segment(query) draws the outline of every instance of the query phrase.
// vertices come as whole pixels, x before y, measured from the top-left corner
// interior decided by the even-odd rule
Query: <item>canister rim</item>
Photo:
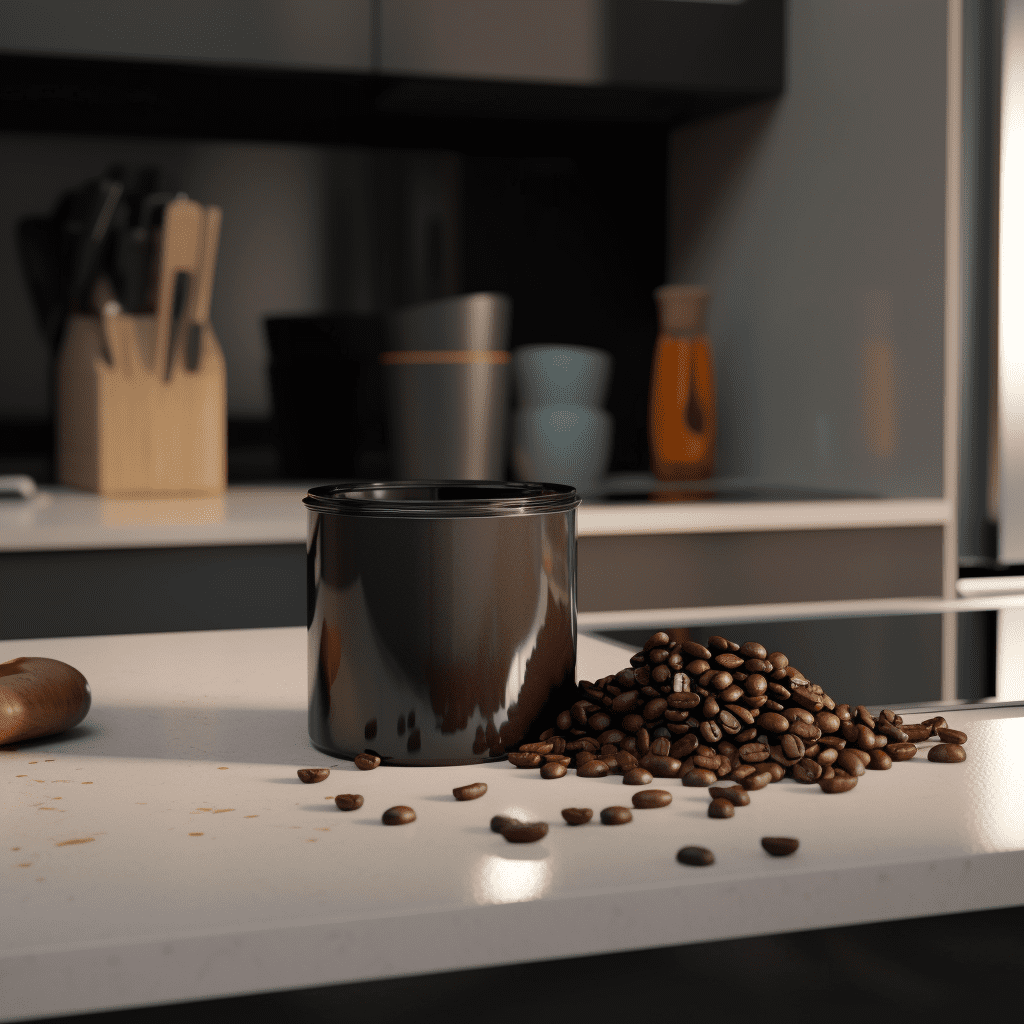
[[[573,486],[552,483],[463,480],[376,481],[368,480],[352,480],[310,488],[302,503],[312,511],[333,514],[406,518],[450,518],[528,515],[561,512],[574,509],[582,502]]]

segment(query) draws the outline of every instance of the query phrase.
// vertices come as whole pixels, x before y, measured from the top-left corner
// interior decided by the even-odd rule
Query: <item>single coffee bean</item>
[[[963,745],[968,739],[967,734],[958,730],[947,728],[938,728],[936,731],[937,738],[944,743],[949,744]]]
[[[808,784],[815,783],[821,777],[823,766],[816,761],[806,758],[793,765],[791,773],[793,778],[799,783]]]
[[[877,719],[875,731],[877,735],[882,735],[888,738],[890,742],[907,742],[907,735],[903,730],[884,719]]]
[[[522,769],[533,768],[538,766],[542,763],[543,759],[541,755],[537,753],[509,753],[508,760],[516,767]]]
[[[697,846],[689,846],[680,849],[677,853],[677,859],[680,863],[692,866],[708,866],[714,863],[714,855],[709,849]]]
[[[799,736],[788,733],[782,736],[780,743],[783,752],[786,758],[799,760],[805,756],[805,746],[803,741]]]
[[[542,755],[546,763],[556,763],[565,765],[567,767],[571,766],[573,762],[571,757],[563,754],[557,754],[553,753],[551,754]]]
[[[416,820],[416,814],[412,808],[404,805],[397,805],[386,810],[382,816],[382,822],[386,825],[401,825],[410,823]]]
[[[510,825],[517,824],[522,824],[519,820],[508,816],[496,815],[490,820],[490,827],[493,832],[501,833],[504,828]]]
[[[542,743],[552,739],[556,732],[556,728],[549,728],[540,734],[539,739]]]
[[[695,788],[706,787],[714,784],[717,780],[717,775],[710,770],[698,768],[694,768],[681,777],[683,786]]]
[[[640,809],[647,809],[664,807],[671,803],[672,797],[668,791],[659,789],[650,789],[637,792],[632,796],[632,802],[634,807]]]
[[[501,831],[501,835],[510,843],[529,843],[538,841],[546,836],[548,832],[548,825],[543,822],[533,822],[529,823],[515,822],[505,826]]]
[[[638,767],[638,760],[634,754],[627,750],[620,750],[616,756],[616,760],[618,767],[621,771],[626,772]]]
[[[821,748],[814,758],[821,767],[825,767],[833,764],[838,756],[839,751],[835,748],[826,746]]]
[[[628,808],[621,806],[611,806],[601,810],[600,817],[602,824],[609,825],[618,825],[628,823],[632,821],[632,816],[631,812]]]
[[[871,751],[869,762],[865,768],[875,770],[887,770],[891,767],[893,762],[891,757],[885,750],[879,749]]]
[[[741,784],[745,790],[751,791],[763,789],[774,780],[771,773],[766,770],[756,774],[750,775],[742,779]]]
[[[835,768],[831,765],[826,765],[823,769],[822,774],[819,779],[819,783],[823,779],[828,779],[832,778],[835,774]]]
[[[723,739],[723,732],[719,725],[713,721],[703,721],[700,726],[700,734],[705,741],[710,744],[716,744]]]
[[[593,759],[581,765],[578,764],[576,770],[577,777],[588,778],[598,778],[607,776],[610,770],[607,763],[599,759]]]
[[[487,784],[482,782],[475,783],[453,789],[453,794],[456,800],[463,801],[473,800],[482,797],[487,791]]]
[[[919,743],[930,738],[932,734],[931,727],[921,724],[905,724],[901,726],[902,731],[906,734],[908,742]]]
[[[849,748],[849,753],[860,761],[863,766],[867,767],[870,760],[870,752],[862,750],[858,748]]]
[[[744,658],[755,658],[765,660],[768,656],[766,649],[759,643],[748,641],[741,645],[737,653]]]
[[[771,855],[777,857],[790,855],[798,849],[800,841],[794,838],[782,837],[765,837],[761,839],[761,844],[764,850]]]
[[[644,645],[644,652],[649,652],[654,648],[667,646],[672,642],[670,637],[665,631],[658,631],[650,636]]]
[[[875,719],[864,705],[856,705],[854,719],[859,724],[863,724],[873,731],[876,727],[876,723]]]
[[[641,728],[636,732],[635,736],[637,748],[637,752],[640,757],[646,756],[649,752],[651,738],[646,728]]]
[[[367,753],[361,753],[354,758],[354,763],[357,768],[364,771],[372,770],[379,766],[381,762],[381,757]]]
[[[706,719],[712,719],[719,713],[720,709],[718,702],[713,695],[709,695],[704,701],[700,713]]]
[[[567,731],[572,727],[573,719],[570,711],[566,710],[561,712],[556,719],[556,727],[561,731]]]
[[[785,709],[783,713],[784,717],[791,723],[798,721],[802,721],[813,725],[815,722],[815,716],[805,709],[801,708],[794,708],[790,707]]]
[[[680,650],[691,658],[707,660],[711,659],[711,651],[696,642],[688,640],[683,640],[680,644]]]
[[[759,716],[757,720],[758,727],[763,731],[777,734],[781,734],[788,731],[790,724],[784,716],[775,712],[762,712]]]
[[[526,743],[519,746],[519,752],[544,754],[552,752],[552,744],[547,742],[538,742],[536,743]]]
[[[829,735],[820,737],[817,742],[823,747],[830,747],[837,750],[844,749],[847,745],[846,740],[838,736]]]
[[[610,708],[613,713],[620,714],[624,714],[630,712],[639,702],[640,698],[639,693],[635,690],[628,690],[615,697]]]
[[[325,780],[330,774],[330,770],[325,768],[309,768],[297,770],[298,777],[303,783],[308,784],[317,783]]]
[[[788,734],[800,737],[805,743],[816,742],[821,739],[822,733],[820,729],[817,725],[799,720],[790,724]]]
[[[779,782],[786,776],[786,768],[782,765],[775,761],[768,761],[762,767],[762,771],[767,772],[771,777],[773,782]]]
[[[668,738],[659,737],[656,739],[652,740],[648,756],[657,756],[666,757],[670,756],[671,742]]]
[[[826,778],[824,771],[818,783],[823,792],[830,794],[847,792],[855,788],[858,780],[856,776],[847,774],[845,772],[835,771],[831,777]]]
[[[941,716],[937,716],[930,719],[924,720],[921,724],[930,728],[934,736],[939,728],[948,728],[948,725],[945,719]]]
[[[724,652],[716,655],[712,659],[712,666],[727,671],[731,671],[742,667],[745,659],[733,653],[728,653]]]
[[[613,744],[603,744],[598,754],[598,758],[605,761],[612,769],[615,765],[615,756],[618,752],[617,746]]]
[[[566,808],[561,811],[562,816],[569,825],[577,826],[589,823],[593,815],[593,811],[589,808]]]
[[[752,765],[740,765],[732,770],[727,777],[732,781],[741,782],[745,778],[749,777],[759,772],[759,768]]]
[[[951,743],[941,743],[933,746],[928,753],[928,760],[933,762],[942,763],[957,763],[965,761],[966,757],[966,753],[962,745]]]
[[[724,799],[729,801],[736,806],[747,806],[750,802],[749,794],[739,786],[727,787],[713,786],[708,791],[712,799]]]
[[[860,749],[869,752],[879,745],[876,741],[876,737],[872,729],[867,726],[859,723],[856,727],[857,731],[857,738],[853,743]]]
[[[781,713],[784,709],[784,705],[775,700],[766,698],[761,705],[760,709],[762,713]]]
[[[548,780],[561,778],[565,776],[568,770],[566,766],[556,762],[550,762],[543,765],[540,772],[541,777]]]
[[[342,794],[335,797],[335,803],[339,810],[346,811],[350,811],[362,807],[364,800],[363,796],[358,794]]]
[[[640,786],[649,784],[653,781],[653,777],[651,773],[642,767],[638,766],[624,773],[623,778],[623,784],[630,785]]]
[[[915,744],[908,742],[887,745],[886,751],[893,761],[905,761],[913,758],[916,754],[918,749]]]
[[[861,759],[856,756],[856,752],[852,750],[844,750],[839,753],[834,764],[836,768],[854,776],[860,776],[864,774],[865,770],[865,766]]]
[[[652,752],[639,759],[639,766],[647,770],[656,778],[672,778],[676,777],[681,766],[681,761],[673,757],[657,755]]]
[[[814,724],[820,729],[822,734],[832,734],[838,732],[840,727],[840,719],[832,712],[823,710],[817,713],[814,717]]]
[[[714,798],[708,806],[708,817],[719,819],[730,818],[734,816],[735,812],[735,805],[727,799],[723,798]]]

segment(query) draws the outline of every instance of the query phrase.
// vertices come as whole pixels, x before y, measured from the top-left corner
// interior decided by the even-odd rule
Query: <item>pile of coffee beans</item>
[[[965,733],[950,729],[940,717],[911,726],[890,709],[875,717],[862,705],[839,704],[818,685],[811,682],[780,652],[770,653],[757,642],[736,643],[719,636],[711,636],[706,647],[691,640],[673,641],[665,631],[655,632],[624,670],[578,686],[579,699],[558,713],[553,725],[541,734],[538,742],[526,743],[507,758],[520,769],[538,768],[545,779],[561,778],[572,765],[578,777],[597,778],[620,773],[626,785],[645,785],[655,778],[680,778],[684,786],[709,787],[722,780],[737,783],[745,791],[757,790],[788,777],[806,785],[817,783],[825,793],[848,792],[867,770],[884,770],[917,754],[916,744],[936,736],[942,741],[929,751],[929,760],[952,764],[964,760]],[[731,817],[737,802],[725,792],[715,795],[708,813],[715,817]]]

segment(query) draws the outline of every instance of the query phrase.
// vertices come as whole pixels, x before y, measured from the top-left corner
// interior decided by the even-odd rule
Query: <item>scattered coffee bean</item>
[[[357,809],[363,806],[364,800],[363,796],[358,794],[342,794],[335,797],[335,803],[339,810],[344,811],[349,811]]]
[[[887,745],[886,751],[893,761],[903,761],[911,759],[916,755],[918,748],[914,743],[906,742]]]
[[[680,849],[677,853],[677,860],[681,863],[693,866],[708,866],[714,863],[714,855],[709,849],[697,846],[689,846]]]
[[[621,806],[612,806],[603,809],[600,813],[601,823],[607,825],[616,825],[628,823],[632,821],[632,816],[631,812],[628,808]]]
[[[745,777],[741,782],[744,789],[750,791],[763,789],[773,781],[772,775],[766,771]]]
[[[403,805],[397,805],[386,810],[382,816],[382,822],[386,825],[401,825],[410,823],[416,820],[416,815],[414,811],[411,807]]]
[[[623,783],[627,785],[647,785],[653,781],[653,776],[645,769],[638,766],[625,772],[623,776]]]
[[[793,765],[792,774],[793,778],[799,783],[810,784],[817,782],[822,775],[823,767],[819,762],[806,758]]]
[[[858,780],[856,776],[852,775],[836,770],[831,777],[825,778],[824,772],[818,783],[823,792],[831,794],[847,792],[855,788]]]
[[[708,808],[708,816],[712,818],[721,819],[734,817],[735,811],[735,805],[729,800],[725,798],[716,798],[711,801]]]
[[[298,777],[303,783],[310,784],[323,781],[329,777],[330,773],[329,769],[321,768],[309,768],[297,770]]]
[[[561,811],[562,816],[569,825],[577,826],[585,824],[591,821],[593,814],[592,808],[566,808]]]
[[[948,744],[963,745],[968,739],[967,734],[961,731],[948,728],[936,728],[936,735],[941,742]]]
[[[639,766],[647,770],[656,778],[671,778],[676,777],[682,762],[670,756],[662,756],[651,752],[639,759]]]
[[[510,825],[522,823],[517,819],[507,816],[497,815],[490,820],[490,827],[493,832],[501,833],[504,828]]]
[[[735,806],[746,806],[750,804],[750,798],[748,793],[740,786],[735,786],[731,787],[711,787],[708,794],[714,799],[724,799],[729,801]]]
[[[890,755],[884,749],[876,749],[871,752],[870,759],[867,768],[873,770],[887,770],[892,767],[893,761]]]
[[[637,792],[632,796],[632,802],[634,807],[640,809],[660,808],[666,806],[672,802],[672,796],[668,791],[660,789],[650,789]]]
[[[487,791],[487,784],[480,782],[453,789],[453,794],[456,800],[463,801],[473,800],[482,797]]]
[[[695,768],[682,776],[682,785],[695,788],[712,786],[717,780],[717,774],[707,769]]]
[[[941,716],[936,716],[921,723],[922,725],[931,729],[933,735],[935,735],[938,729],[944,729],[949,727],[945,719]]]
[[[548,832],[548,825],[543,822],[537,822],[527,823],[516,821],[504,826],[500,833],[508,842],[517,843],[529,843],[538,841],[544,838]]]
[[[919,743],[930,738],[932,734],[931,727],[921,724],[904,724],[901,728],[906,735],[908,742]]]
[[[928,753],[928,760],[933,762],[942,763],[957,763],[965,761],[966,757],[966,753],[962,745],[951,743],[941,743],[933,746]]]
[[[532,752],[524,753],[512,753],[508,754],[508,761],[518,768],[523,769],[536,767],[540,765],[543,759],[541,754]]]
[[[366,753],[361,753],[354,758],[354,763],[357,768],[363,771],[373,770],[380,765],[381,759],[379,756]]]
[[[771,855],[777,857],[790,855],[798,849],[800,841],[794,838],[782,837],[765,837],[761,839],[762,848]]]
[[[520,745],[519,752],[529,753],[546,754],[552,752],[553,748],[553,744],[549,742],[538,742],[534,743],[527,743]]]
[[[545,779],[555,779],[564,777],[567,773],[567,769],[565,765],[555,762],[550,762],[543,765],[540,772],[541,776]]]
[[[607,776],[609,773],[609,766],[603,761],[596,759],[588,761],[582,765],[578,765],[576,771],[577,777],[586,778],[598,778]]]

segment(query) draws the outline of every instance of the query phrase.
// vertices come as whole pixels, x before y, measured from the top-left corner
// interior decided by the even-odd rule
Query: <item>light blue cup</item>
[[[512,363],[518,406],[522,408],[537,408],[549,406],[582,406],[598,409],[604,406],[610,385],[613,360],[608,352],[590,347],[570,345],[559,346],[527,345],[512,350]]]
[[[574,487],[582,495],[598,493],[608,470],[612,453],[613,417],[606,410],[577,405],[550,405],[516,410],[513,419],[512,454],[513,468],[519,480],[566,484]]]

